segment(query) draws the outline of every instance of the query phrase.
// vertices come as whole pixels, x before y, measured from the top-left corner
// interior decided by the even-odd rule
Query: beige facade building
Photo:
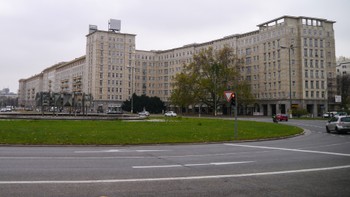
[[[24,106],[31,105],[36,92],[45,91],[63,92],[80,91],[93,96],[94,100],[93,110],[101,109],[106,110],[111,107],[121,106],[122,102],[130,98],[132,94],[154,96],[160,97],[164,102],[168,103],[172,90],[172,82],[176,74],[181,72],[183,65],[191,62],[193,55],[206,48],[220,49],[226,46],[232,47],[238,56],[245,59],[245,64],[241,69],[241,80],[246,80],[250,82],[252,88],[252,92],[256,99],[256,104],[249,106],[239,106],[239,112],[258,115],[270,115],[276,113],[286,113],[292,108],[303,108],[308,110],[310,114],[318,115],[328,110],[329,103],[327,98],[331,96],[332,92],[329,84],[335,77],[336,71],[334,34],[333,25],[334,21],[319,18],[284,16],[258,25],[258,30],[242,34],[237,34],[204,43],[186,45],[182,47],[160,51],[150,51],[136,50],[135,35],[122,33],[114,29],[107,31],[102,31],[93,26],[87,36],[86,49],[86,55],[70,62],[58,64],[46,69],[41,73],[29,78],[20,80],[19,91],[20,104]]]
[[[349,75],[350,73],[350,61],[346,61],[348,62],[343,62],[338,64],[337,67],[337,74],[338,76]]]
[[[18,91],[19,105],[25,107],[32,108],[36,108],[36,97],[37,93],[42,92],[70,93],[75,92],[82,92],[82,84],[83,70],[85,66],[85,56],[77,58],[69,62],[62,62],[45,69],[39,74],[37,74],[29,78],[19,80],[19,89]]]

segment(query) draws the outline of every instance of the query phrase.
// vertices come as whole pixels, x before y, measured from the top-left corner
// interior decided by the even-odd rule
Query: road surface
[[[170,145],[133,146],[45,147],[36,147],[0,146],[0,196],[129,196],[350,196],[350,134],[327,134],[324,127],[325,121],[290,120],[287,124],[299,126],[306,129],[305,135],[287,139],[255,142],[200,144]]]

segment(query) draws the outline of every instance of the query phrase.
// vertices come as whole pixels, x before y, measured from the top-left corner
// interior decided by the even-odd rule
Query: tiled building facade
[[[256,99],[256,103],[250,106],[240,106],[240,111],[249,114],[270,115],[274,113],[287,113],[291,107],[307,109],[311,114],[317,115],[327,111],[330,104],[327,100],[331,96],[334,82],[330,88],[329,82],[335,78],[336,69],[333,21],[317,18],[284,16],[258,25],[258,30],[242,34],[237,34],[204,43],[186,45],[182,47],[160,51],[150,51],[136,50],[135,35],[116,32],[96,30],[87,34],[86,55],[70,62],[52,66],[38,75],[25,79],[20,79],[19,94],[19,100],[22,105],[31,105],[31,101],[36,92],[43,91],[53,91],[57,92],[72,91],[81,91],[92,95],[94,99],[94,108],[108,109],[108,107],[119,106],[134,93],[138,95],[158,96],[167,104],[172,91],[172,81],[177,73],[181,72],[183,65],[191,62],[193,55],[206,48],[220,49],[226,46],[231,47],[238,56],[245,59],[245,64],[241,69],[241,80],[246,80],[250,82],[252,88],[252,92]]]

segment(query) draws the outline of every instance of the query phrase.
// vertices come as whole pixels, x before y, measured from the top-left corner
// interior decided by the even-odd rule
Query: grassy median
[[[123,121],[119,120],[109,121],[97,121],[84,120],[80,121],[70,120],[0,120],[0,144],[43,145],[116,145],[139,144],[185,143],[211,142],[232,141],[234,134],[234,120],[208,119],[185,118],[173,118],[156,120],[140,121]],[[286,125],[260,122],[242,121],[238,121],[238,138],[234,140],[244,140],[263,139],[294,135],[303,132],[300,128]]]

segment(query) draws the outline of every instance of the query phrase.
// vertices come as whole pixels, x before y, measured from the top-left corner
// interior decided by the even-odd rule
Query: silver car
[[[329,132],[334,131],[338,133],[344,133],[350,131],[350,116],[334,116],[328,121],[326,125],[326,129],[327,133],[331,133]]]
[[[143,111],[138,113],[140,117],[141,116],[150,116],[150,113],[147,111]]]
[[[176,113],[172,111],[169,111],[164,114],[166,117],[175,117],[178,115]]]

